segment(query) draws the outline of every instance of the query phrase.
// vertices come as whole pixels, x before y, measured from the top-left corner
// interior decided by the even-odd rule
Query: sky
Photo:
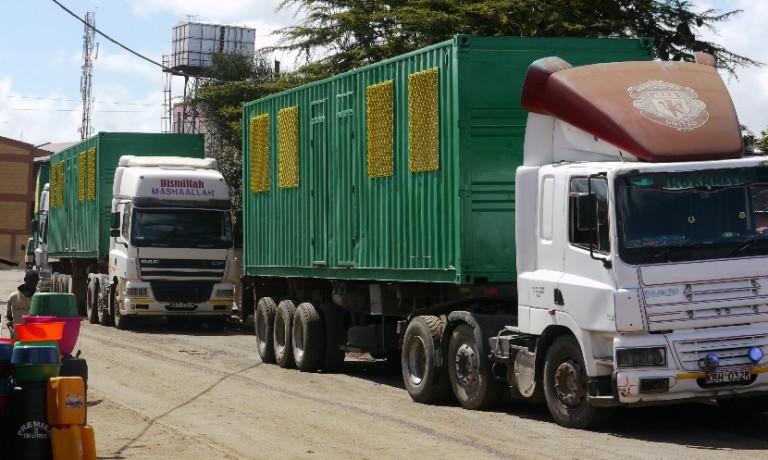
[[[51,0],[3,1],[3,25],[0,29],[0,106],[0,135],[35,145],[79,140],[82,112],[81,81],[84,25]],[[271,45],[279,38],[271,32],[298,21],[293,10],[275,11],[281,0],[57,0],[82,19],[88,11],[95,13],[95,27],[127,47],[158,63],[171,51],[173,26],[188,21],[256,28],[256,49]],[[91,123],[92,131],[122,131],[161,132],[164,95],[164,75],[161,68],[134,55],[96,33],[98,49],[93,66]],[[765,24],[768,19],[768,2],[752,0],[691,0],[697,9],[713,8],[723,11],[742,9],[743,13],[719,25],[717,37],[699,30],[706,39],[719,43],[731,51],[765,63],[762,68],[740,68],[737,72],[738,80],[723,75],[732,96],[740,121],[756,134],[768,127],[768,31]],[[171,77],[173,99],[183,95],[183,77]],[[280,61],[283,69],[294,67],[294,55],[278,54],[270,57]]]

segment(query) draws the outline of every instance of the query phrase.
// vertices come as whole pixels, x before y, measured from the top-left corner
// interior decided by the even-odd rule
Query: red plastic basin
[[[73,350],[78,339],[81,325],[82,317],[78,316],[67,317],[59,316],[46,316],[24,315],[22,319],[29,325],[64,322],[62,336],[58,339],[60,352],[63,354],[70,354]]]
[[[61,339],[63,335],[63,330],[65,323],[61,321],[52,322],[48,321],[43,324],[30,324],[31,322],[27,321],[28,316],[24,316],[25,322],[28,324],[18,324],[14,325],[15,334],[17,339],[21,342],[52,341]]]

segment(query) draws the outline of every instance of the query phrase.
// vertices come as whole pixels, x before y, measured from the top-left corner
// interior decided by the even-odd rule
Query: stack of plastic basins
[[[82,318],[78,312],[75,295],[68,293],[37,293],[33,296],[29,314],[23,317],[26,324],[37,324],[53,322],[64,322],[64,327],[62,337],[59,341],[59,347],[62,355],[61,360],[61,368],[59,376],[80,376],[83,380],[87,397],[88,379],[88,371],[86,359],[79,357],[79,352],[75,355],[71,355],[79,336]]]
[[[50,426],[47,419],[46,388],[50,378],[57,377],[60,369],[59,352],[55,342],[61,333],[61,323],[50,323],[47,328],[36,328],[31,325],[16,325],[17,335],[24,336],[36,330],[43,339],[36,342],[18,342],[14,344],[11,361],[11,376],[13,385],[7,429],[9,458],[25,460],[49,460],[52,454]],[[52,326],[58,326],[58,335],[50,335],[49,329],[57,329]],[[51,345],[39,345],[53,340]]]
[[[53,460],[96,460],[94,433],[92,427],[86,424],[85,417],[87,404],[83,379],[77,375],[70,377],[60,377],[49,379],[47,386],[47,421],[51,427],[51,436],[52,456]]]

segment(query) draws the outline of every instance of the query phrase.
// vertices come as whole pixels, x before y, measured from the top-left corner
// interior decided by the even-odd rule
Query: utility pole
[[[91,96],[92,81],[93,63],[97,56],[98,48],[95,42],[95,12],[87,12],[85,18],[83,42],[83,60],[81,80],[80,84],[83,107],[82,123],[79,129],[82,141],[90,137],[92,133],[91,120],[91,109],[93,104],[93,100]],[[93,52],[95,47],[96,53]]]

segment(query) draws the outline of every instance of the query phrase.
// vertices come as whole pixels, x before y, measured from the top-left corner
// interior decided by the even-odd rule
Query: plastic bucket
[[[14,347],[11,362],[12,365],[37,364],[60,364],[60,356],[58,348],[54,345],[50,345],[44,346],[27,344],[20,342]]]
[[[64,323],[61,336],[58,340],[60,350],[62,354],[70,354],[73,350],[79,337],[81,327],[81,323],[84,318],[79,316],[70,316],[66,317],[60,316],[40,316],[26,315],[22,317],[28,325],[37,325],[57,323]]]

